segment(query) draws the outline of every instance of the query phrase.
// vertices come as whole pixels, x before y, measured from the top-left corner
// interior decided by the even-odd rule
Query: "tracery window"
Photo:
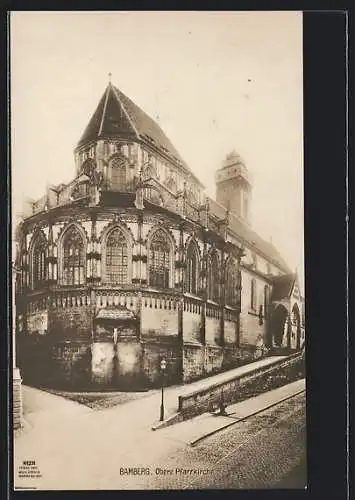
[[[191,188],[188,192],[187,195],[187,199],[188,203],[189,203],[194,206],[197,205],[197,197],[195,192]]]
[[[177,191],[177,184],[173,177],[171,177],[167,180],[166,184],[167,188],[174,193]]]
[[[128,154],[129,160],[131,164],[136,165],[138,160],[138,155],[137,146],[136,144],[132,144],[128,146]]]
[[[219,274],[218,257],[215,251],[210,257],[209,261],[208,272],[208,298],[215,301],[219,301]]]
[[[106,258],[105,262],[106,268],[106,282],[114,284],[112,283],[124,284],[128,282],[128,247],[127,240],[123,232],[119,228],[115,228],[108,234],[106,242]]]
[[[81,173],[82,173],[90,177],[91,177],[95,169],[95,162],[91,159],[87,159],[82,165],[81,169]]]
[[[73,190],[71,194],[71,198],[75,200],[80,198],[85,197],[89,194],[89,187],[88,182],[82,182],[78,184],[77,184]]]
[[[226,266],[225,283],[226,296],[225,297],[226,303],[231,306],[235,306],[237,304],[238,292],[238,269],[235,262],[232,258]]]
[[[149,163],[145,168],[143,172],[143,179],[145,180],[156,177],[156,174],[155,169],[152,163]]]
[[[199,280],[198,265],[199,262],[198,257],[197,250],[194,244],[190,242],[187,252],[187,256],[186,279],[186,291],[192,294],[196,294],[198,290],[198,278]]]
[[[36,240],[33,249],[33,257],[32,278],[33,288],[38,289],[42,287],[46,279],[46,253],[47,243],[45,238],[43,234],[40,234]]]
[[[149,284],[154,287],[169,288],[170,278],[171,247],[171,246],[165,231],[157,230],[153,236],[150,244],[149,267]]]
[[[81,234],[77,227],[71,226],[65,233],[63,241],[63,284],[68,285],[76,285],[83,284],[85,280],[85,266],[86,262],[85,257],[85,251],[84,242]]]
[[[110,165],[110,172],[111,188],[118,191],[126,189],[127,175],[126,164],[124,158],[116,157],[111,160]]]
[[[254,277],[251,281],[250,288],[250,308],[253,310],[257,309],[256,308],[256,296],[255,298],[256,290],[256,283]]]

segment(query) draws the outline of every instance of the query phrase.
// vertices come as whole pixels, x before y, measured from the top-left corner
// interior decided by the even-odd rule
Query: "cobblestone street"
[[[207,415],[153,432],[151,428],[152,422],[156,421],[159,410],[160,392],[153,391],[141,398],[106,410],[96,411],[72,401],[25,386],[24,392],[26,427],[15,437],[15,486],[20,489],[135,489],[180,488],[189,487],[190,482],[183,473],[174,474],[176,469],[209,469],[208,474],[193,477],[200,488],[215,487],[257,487],[264,482],[281,481],[298,463],[304,453],[304,396],[299,395],[263,413],[215,434],[193,447],[188,445],[198,430],[210,430],[217,418]],[[268,399],[273,402],[272,392],[238,404],[231,408],[240,417],[247,408],[263,403]],[[40,476],[35,478],[20,478],[16,476],[23,461],[34,461]],[[167,406],[173,406],[179,388],[170,388],[166,395]],[[136,474],[132,469],[144,469],[145,473]],[[287,394],[288,387],[275,390]],[[156,471],[173,470],[174,473],[156,473]]]

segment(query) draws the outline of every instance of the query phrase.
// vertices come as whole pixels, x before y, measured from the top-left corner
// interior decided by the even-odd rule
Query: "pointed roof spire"
[[[137,138],[138,133],[130,115],[118,95],[110,80],[101,98],[98,105],[87,126],[78,144],[78,147],[103,137],[108,138],[116,138],[119,136],[133,138]]]
[[[85,144],[92,142],[101,138],[125,138],[142,141],[154,146],[162,151],[162,153],[168,155],[172,161],[176,162],[185,173],[190,173],[193,178],[203,187],[201,182],[189,168],[164,132],[156,122],[116,87],[112,84],[111,80],[112,74],[108,73],[109,81],[104,93],[101,98],[98,105],[87,126],[78,144],[79,148]]]

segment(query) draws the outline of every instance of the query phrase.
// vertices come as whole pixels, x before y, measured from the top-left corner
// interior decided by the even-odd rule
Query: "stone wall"
[[[205,347],[201,344],[184,343],[183,350],[183,378],[184,382],[188,382],[202,378],[205,374]]]
[[[80,389],[89,387],[91,383],[91,351],[90,344],[79,342],[61,342],[55,344],[51,347],[50,364],[50,369],[47,380],[45,385],[61,386],[70,387],[76,389]]]
[[[205,333],[206,343],[209,343],[211,345],[218,345],[220,341],[221,335],[220,323],[220,319],[216,317],[208,317],[207,315],[206,320],[206,325],[205,327],[206,331]]]
[[[25,384],[41,385],[46,383],[50,378],[51,372],[53,367],[51,361],[51,345],[48,334],[46,335],[34,334],[18,334],[18,355],[17,357],[18,365],[21,370],[22,377]]]
[[[67,340],[74,340],[88,342],[91,340],[92,333],[93,315],[92,306],[78,306],[63,308],[58,308],[54,309],[49,312],[49,321],[48,323],[49,331],[53,337],[58,341]]]
[[[117,382],[116,386],[129,389],[141,386],[141,365],[142,347],[138,340],[134,341],[128,340],[126,341],[117,342],[117,352],[116,356],[117,360]]]
[[[162,301],[153,299],[152,302],[145,305],[145,303],[142,304],[141,319],[141,326],[142,336],[173,336],[178,334],[178,312],[176,303],[171,304],[169,308],[162,308]]]
[[[204,363],[205,373],[209,375],[220,372],[222,370],[224,349],[220,346],[206,344],[205,349],[205,361]]]
[[[278,376],[286,374],[285,378],[287,379],[287,373],[296,372],[291,376],[305,376],[302,372],[302,368],[304,361],[304,357],[302,353],[297,353],[285,359],[277,360],[270,364],[253,370],[244,374],[232,377],[203,389],[191,392],[179,397],[179,411],[184,419],[192,418],[193,416],[216,409],[223,397],[223,403],[230,404],[248,397],[250,390],[254,388],[255,384],[263,380],[268,376]]]
[[[235,321],[224,320],[224,340],[225,344],[236,344],[237,340],[236,325]]]
[[[191,342],[199,342],[201,339],[201,312],[192,310],[184,310],[183,315],[183,334],[184,342],[188,343]]]
[[[91,381],[96,386],[100,386],[104,388],[123,388],[126,390],[140,388],[142,384],[141,377],[141,361],[142,351],[141,344],[136,340],[119,341],[116,345],[112,342],[96,342],[91,345],[92,360],[91,369]]]
[[[91,379],[93,384],[98,385],[105,386],[109,386],[113,384],[114,372],[115,345],[111,342],[95,342],[91,345],[92,361],[91,368],[92,372]]]
[[[247,310],[243,310],[240,315],[240,344],[246,344],[250,345],[259,346],[264,343],[265,336],[266,332],[266,322],[263,321],[263,325],[260,325],[259,315],[258,315]]]
[[[181,366],[182,362],[181,353],[177,336],[169,338],[147,338],[142,339],[142,374],[146,385],[154,387],[155,386],[160,386],[162,378],[160,367],[160,363],[163,358],[165,359],[167,363],[165,379],[165,384],[175,384],[181,382]]]
[[[15,430],[20,428],[23,424],[23,410],[22,393],[21,378],[20,373],[18,368],[13,369],[13,427]]]
[[[188,383],[210,375],[252,362],[266,355],[267,350],[253,346],[243,346],[239,347],[235,345],[227,345],[223,347],[214,345],[203,345],[199,343],[184,343],[183,350],[183,382]]]

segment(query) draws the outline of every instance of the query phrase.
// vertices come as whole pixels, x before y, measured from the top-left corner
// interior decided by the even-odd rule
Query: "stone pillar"
[[[201,333],[200,340],[203,345],[207,344],[206,343],[206,324],[207,302],[207,283],[208,261],[208,255],[206,237],[204,237],[203,249],[203,253],[201,267],[201,278],[200,282],[202,299],[203,299],[201,311]]]
[[[22,391],[22,387],[21,385],[22,381],[19,368],[17,367],[16,356],[16,304],[15,293],[16,289],[15,284],[18,271],[13,264],[12,269],[12,306],[13,310],[12,319],[12,329],[13,351],[13,365],[12,363],[13,371],[13,428],[16,429],[23,427],[23,412]]]
[[[225,272],[224,255],[224,251],[222,248],[221,255],[221,271],[219,279],[220,295],[220,345],[223,346],[225,342],[224,337],[224,329],[225,307]]]
[[[47,283],[50,285],[56,284],[57,278],[57,264],[58,266],[57,259],[56,248],[53,241],[53,225],[51,220],[49,218],[48,223],[49,229],[48,236],[48,240],[47,263]]]
[[[179,291],[181,295],[178,304],[178,335],[180,347],[179,372],[180,376],[179,378],[182,384],[184,377],[184,349],[183,326],[183,314],[184,304],[185,276],[185,265],[186,263],[184,251],[184,225],[182,222],[179,229],[179,238],[178,261],[179,265],[178,270],[178,280],[175,279],[175,286]]]
[[[99,245],[97,240],[96,223],[96,214],[92,212],[91,217],[91,235],[87,251],[87,278],[89,283],[96,283],[100,282],[101,278],[101,253],[99,250]]]

